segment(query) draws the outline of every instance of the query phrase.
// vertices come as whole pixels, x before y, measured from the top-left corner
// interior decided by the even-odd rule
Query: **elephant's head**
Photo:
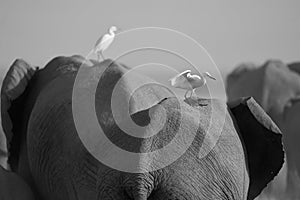
[[[25,65],[14,63],[5,78],[1,93],[3,125],[7,140],[9,155],[9,163],[13,171],[19,173],[31,186],[39,198],[50,199],[197,199],[254,199],[268,183],[277,174],[283,163],[283,154],[280,131],[272,121],[252,98],[242,99],[227,106],[224,102],[212,99],[199,99],[199,105],[190,105],[178,99],[166,88],[154,83],[147,82],[148,78],[137,74],[125,75],[130,68],[107,59],[101,63],[90,61],[78,56],[55,58],[47,64],[45,68],[38,70]],[[96,85],[94,100],[97,120],[109,141],[115,146],[128,152],[140,153],[138,159],[133,162],[128,162],[127,157],[112,161],[116,164],[124,161],[129,167],[152,166],[156,167],[173,155],[179,155],[177,159],[165,166],[152,171],[136,173],[118,170],[108,166],[96,159],[96,154],[104,155],[107,160],[116,157],[108,143],[91,136],[90,128],[84,129],[80,137],[76,128],[72,108],[72,95],[75,78],[81,64],[89,79],[81,83],[82,89],[81,97],[89,96],[89,85]],[[122,130],[119,125],[128,125],[131,118],[140,128],[133,136]],[[120,85],[118,91],[113,110],[111,105],[116,85]],[[176,146],[169,151],[158,154],[153,153],[170,145]],[[92,123],[92,118],[81,118],[80,123],[88,125]],[[216,118],[211,119],[213,107],[217,113]],[[141,83],[148,83],[137,89],[135,87]],[[124,112],[129,112],[129,118],[123,117]],[[222,127],[219,136],[215,131]],[[99,72],[103,73],[98,84]],[[129,101],[128,108],[123,102]],[[116,124],[116,117],[120,123]],[[208,153],[202,155],[203,150]],[[222,116],[225,122],[223,127]],[[183,149],[182,154],[178,153]],[[88,103],[87,108],[91,107]]]
[[[294,64],[290,67],[278,60],[269,60],[260,67],[257,67],[253,64],[243,64],[239,66],[231,73],[227,76],[227,92],[229,101],[234,100],[240,97],[249,96],[253,96],[254,98],[268,114],[270,114],[273,120],[280,126],[284,121],[284,111],[289,108],[294,104],[300,101],[300,78],[295,69],[297,69]]]

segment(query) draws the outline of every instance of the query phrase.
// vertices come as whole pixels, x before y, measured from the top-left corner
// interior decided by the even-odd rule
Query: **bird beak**
[[[208,77],[214,80],[216,80],[216,78],[212,77],[214,76],[208,75]]]

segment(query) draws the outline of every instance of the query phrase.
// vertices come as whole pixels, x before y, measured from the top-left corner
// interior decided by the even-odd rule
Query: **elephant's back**
[[[242,196],[239,192],[245,190],[238,188],[247,185],[247,180],[242,183],[239,175],[244,174],[246,180],[244,152],[243,148],[227,110],[226,103],[215,100],[198,100],[197,104],[192,105],[172,97],[164,90],[150,86],[141,92],[136,94],[132,101],[133,108],[129,118],[141,128],[138,136],[153,135],[142,138],[134,137],[122,129],[113,118],[111,106],[112,88],[124,73],[126,69],[118,70],[118,66],[114,68],[102,78],[103,84],[103,92],[98,88],[95,99],[95,110],[99,123],[105,135],[113,146],[141,156],[134,162],[129,162],[126,156],[117,160],[118,168],[113,168],[99,160],[86,147],[79,136],[75,126],[72,109],[72,98],[74,82],[77,72],[64,73],[52,79],[46,84],[36,97],[28,125],[28,153],[31,170],[35,172],[34,177],[41,191],[50,189],[44,193],[67,197],[66,191],[71,188],[66,188],[73,184],[80,187],[83,185],[89,188],[90,195],[105,195],[107,190],[112,190],[114,195],[120,194],[114,190],[127,187],[122,181],[128,177],[128,171],[119,169],[121,160],[138,168],[151,166],[149,172],[142,171],[137,174],[142,174],[152,180],[157,190],[151,198],[155,200],[155,194],[165,194],[174,195],[176,191],[180,193],[184,191],[188,194],[200,194],[205,190],[213,189],[212,182],[217,182],[221,185],[226,181],[227,186],[233,188],[235,195]],[[108,143],[102,142],[100,146],[95,144],[94,152],[99,153],[105,152],[112,157]],[[123,87],[126,94],[132,94],[134,83],[129,79],[124,81]],[[162,172],[173,185],[160,181],[158,176]],[[85,83],[88,85],[98,79],[95,72],[95,79]],[[100,68],[89,68],[91,74]],[[149,99],[146,90],[153,94]],[[91,119],[83,119],[88,125]],[[93,136],[89,141],[98,141]],[[88,130],[85,134],[86,140],[89,136]],[[126,124],[125,116],[121,121]],[[196,199],[196,196],[191,196],[191,199]],[[133,184],[139,184],[138,180]],[[209,177],[208,174],[215,174]],[[100,100],[105,97],[105,101]],[[195,184],[200,186],[195,188]]]

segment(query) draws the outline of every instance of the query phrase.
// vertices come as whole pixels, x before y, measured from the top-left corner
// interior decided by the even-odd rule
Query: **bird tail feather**
[[[172,77],[174,78],[169,79],[169,81],[171,84],[171,86],[175,86],[176,82],[176,77]]]

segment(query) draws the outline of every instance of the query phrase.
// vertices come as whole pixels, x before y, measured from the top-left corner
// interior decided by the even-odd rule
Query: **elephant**
[[[135,73],[128,75],[132,70],[128,66],[110,59],[99,62],[76,55],[68,57],[60,56],[53,59],[41,69],[26,64],[21,60],[16,60],[9,70],[4,79],[1,91],[1,107],[2,125],[7,139],[8,163],[12,171],[22,177],[31,188],[37,199],[132,199],[136,200],[185,199],[238,199],[253,200],[278,173],[284,163],[284,154],[281,131],[253,98],[242,98],[229,103],[216,99],[199,99],[188,102],[176,97],[170,89],[154,82],[147,82],[148,77]],[[95,94],[93,98],[94,106],[87,104],[86,108],[94,108],[96,118],[106,137],[115,146],[141,156],[133,166],[160,166],[155,157],[141,157],[146,153],[151,153],[165,148],[168,144],[177,145],[172,151],[165,154],[157,154],[163,161],[187,144],[187,149],[173,161],[164,166],[146,171],[125,171],[113,167],[97,157],[95,153],[107,155],[108,159],[115,156],[104,142],[93,146],[92,151],[87,141],[91,142],[97,138],[88,139],[90,133],[88,130],[82,134],[76,126],[73,107],[74,103],[74,87],[81,70],[91,76],[82,83],[83,91],[82,99],[90,92],[89,85],[96,85]],[[137,136],[133,136],[119,127],[123,124],[127,125],[129,118],[142,129],[137,129]],[[112,100],[117,84],[120,90],[112,109]],[[80,122],[88,125],[92,123],[92,118],[82,118]],[[128,119],[117,113],[124,108],[129,115]],[[219,127],[221,131],[219,137],[214,137]],[[216,112],[216,118],[212,119],[212,112]],[[128,100],[128,107],[122,104]],[[178,135],[179,139],[172,143]],[[145,137],[148,133],[155,134]],[[113,160],[118,164],[120,160]],[[220,123],[224,118],[224,124]]]
[[[34,196],[31,190],[31,189],[23,179],[19,176],[16,173],[5,170],[1,165],[0,168],[0,199],[3,200],[16,200],[20,199],[27,200],[34,200]]]
[[[272,59],[266,61],[262,66],[258,66],[252,63],[244,63],[235,68],[227,77],[227,89],[228,102],[244,96],[253,96],[258,103],[266,112],[278,126],[281,130],[283,134],[283,142],[286,154],[286,163],[279,175],[264,192],[265,196],[276,197],[279,199],[300,199],[300,194],[299,190],[300,184],[300,158],[299,154],[300,150],[299,145],[300,137],[299,130],[300,128],[298,120],[300,115],[300,63],[286,64],[279,60]]]

